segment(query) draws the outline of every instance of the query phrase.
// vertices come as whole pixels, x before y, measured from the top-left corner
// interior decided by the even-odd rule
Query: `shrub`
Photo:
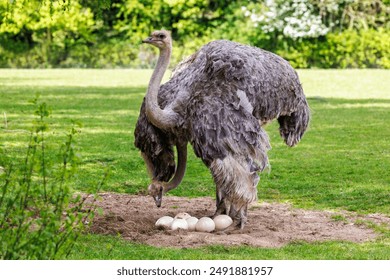
[[[313,39],[298,40],[294,41],[290,39],[285,41],[277,47],[274,51],[291,62],[293,66],[299,68],[379,68],[390,69],[390,30],[384,29],[373,30],[371,29],[358,31],[354,30],[348,30],[341,33],[330,33],[325,37]]]
[[[78,132],[76,124],[72,126],[58,154],[58,163],[52,162],[47,155],[53,152],[49,147],[46,135],[49,128],[46,118],[50,115],[50,111],[45,103],[39,103],[35,99],[37,109],[35,113],[37,117],[34,122],[25,156],[21,161],[5,152],[4,146],[0,156],[0,259],[56,259],[65,256],[71,252],[74,242],[86,226],[86,222],[92,218],[94,211],[94,203],[87,205],[85,203],[87,196],[74,195],[70,186],[70,179],[75,175],[79,159],[75,151],[74,138]],[[97,188],[103,183],[104,178]]]

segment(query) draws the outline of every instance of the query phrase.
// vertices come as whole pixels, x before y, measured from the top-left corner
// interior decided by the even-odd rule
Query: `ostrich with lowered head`
[[[297,74],[287,61],[273,53],[257,48],[225,40],[211,41],[178,65],[170,80],[164,84],[159,85],[169,64],[172,48],[171,34],[167,31],[163,30],[154,32],[142,42],[158,47],[160,54],[146,93],[141,109],[135,132],[135,144],[140,150],[152,177],[148,190],[160,208],[163,194],[179,185],[184,175],[186,167],[187,143],[191,143],[195,153],[210,170],[216,185],[216,214],[226,214],[232,217],[238,227],[243,228],[247,220],[247,209],[249,204],[257,199],[258,172],[263,171],[268,165],[267,152],[270,148],[269,139],[262,125],[274,119],[278,119],[280,135],[288,146],[293,146],[298,143],[307,128],[310,114],[308,105]],[[178,157],[177,168],[175,164],[173,146],[176,146]]]

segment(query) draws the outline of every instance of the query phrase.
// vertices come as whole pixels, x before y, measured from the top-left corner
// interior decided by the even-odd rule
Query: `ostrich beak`
[[[160,208],[161,207],[162,199],[157,197],[155,197],[155,202],[157,207]]]
[[[156,196],[154,197],[155,203],[158,208],[161,207],[162,199],[162,192],[161,192]]]
[[[163,194],[163,188],[162,185],[159,189],[157,194],[152,195],[153,198],[157,207],[161,207]]]
[[[149,43],[149,44],[153,41],[152,37],[149,37],[147,38],[143,40],[142,39],[142,43]]]
[[[154,200],[157,207],[161,207],[162,199],[164,191],[164,187],[161,184],[161,182],[153,182],[149,185],[148,190],[149,194],[151,195]]]

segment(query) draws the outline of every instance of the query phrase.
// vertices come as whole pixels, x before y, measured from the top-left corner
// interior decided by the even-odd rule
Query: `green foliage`
[[[326,21],[333,31],[342,31],[346,29],[351,30],[362,30],[381,28],[389,28],[390,26],[389,18],[390,14],[390,9],[389,2],[385,0],[384,1],[378,0],[342,0],[344,1],[334,0],[320,1],[316,0],[319,9],[319,13],[323,15],[324,21]]]
[[[367,30],[362,30],[358,31],[352,30],[345,31],[341,34],[333,33],[327,36],[326,44],[318,45],[316,52],[317,58],[323,58],[321,62],[318,66],[325,68],[333,68],[337,67],[342,68],[381,68],[390,69],[390,29],[382,29],[376,30],[371,29]]]
[[[254,1],[244,0],[235,1],[217,0],[163,0],[101,0],[97,1],[77,0],[35,0],[31,1],[15,0],[0,0],[0,67],[47,68],[55,67],[108,68],[122,67],[143,68],[151,68],[155,63],[157,51],[149,46],[140,45],[141,40],[148,36],[151,31],[164,28],[171,31],[174,41],[172,66],[207,42],[218,39],[228,39],[260,47],[282,55],[296,67],[303,68],[389,68],[388,49],[390,24],[390,8],[388,0],[325,0]]]
[[[0,56],[2,57],[0,66],[23,67],[47,67],[60,66],[67,61],[70,50],[79,48],[81,46],[90,46],[95,40],[93,33],[95,27],[95,23],[91,10],[83,7],[76,1],[51,1],[47,0],[41,1],[36,0],[32,1],[15,1],[10,8],[9,0],[0,0],[0,18],[1,22],[0,29]]]
[[[85,224],[93,217],[94,204],[85,205],[86,196],[74,195],[69,183],[70,179],[75,175],[77,167],[80,161],[74,146],[74,138],[78,132],[77,125],[73,125],[60,149],[57,155],[57,164],[49,160],[48,154],[54,153],[47,138],[49,128],[47,120],[50,115],[50,110],[45,103],[39,103],[36,98],[33,102],[36,106],[35,117],[29,139],[27,150],[24,158],[18,159],[12,151],[9,154],[5,146],[0,154],[0,247],[0,259],[54,259],[66,256],[70,253],[77,238],[85,228]]]
[[[341,33],[329,33],[326,37],[307,40],[286,41],[276,47],[276,52],[283,57],[290,61],[293,66],[299,68],[307,68],[311,67],[322,68],[379,68],[390,69],[390,29],[381,29],[377,30],[370,29],[361,31],[351,30],[347,30]]]

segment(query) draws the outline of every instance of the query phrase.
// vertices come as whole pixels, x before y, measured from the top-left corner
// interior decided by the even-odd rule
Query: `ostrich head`
[[[168,49],[166,48],[171,48],[172,42],[171,35],[169,31],[164,30],[160,30],[158,31],[154,31],[151,35],[151,36],[141,42],[146,43],[153,45],[154,46],[155,46],[161,50]]]
[[[159,207],[161,206],[162,198],[164,191],[164,187],[161,182],[155,181],[154,181],[149,185],[148,189],[149,195],[151,195],[155,201],[157,207]]]

